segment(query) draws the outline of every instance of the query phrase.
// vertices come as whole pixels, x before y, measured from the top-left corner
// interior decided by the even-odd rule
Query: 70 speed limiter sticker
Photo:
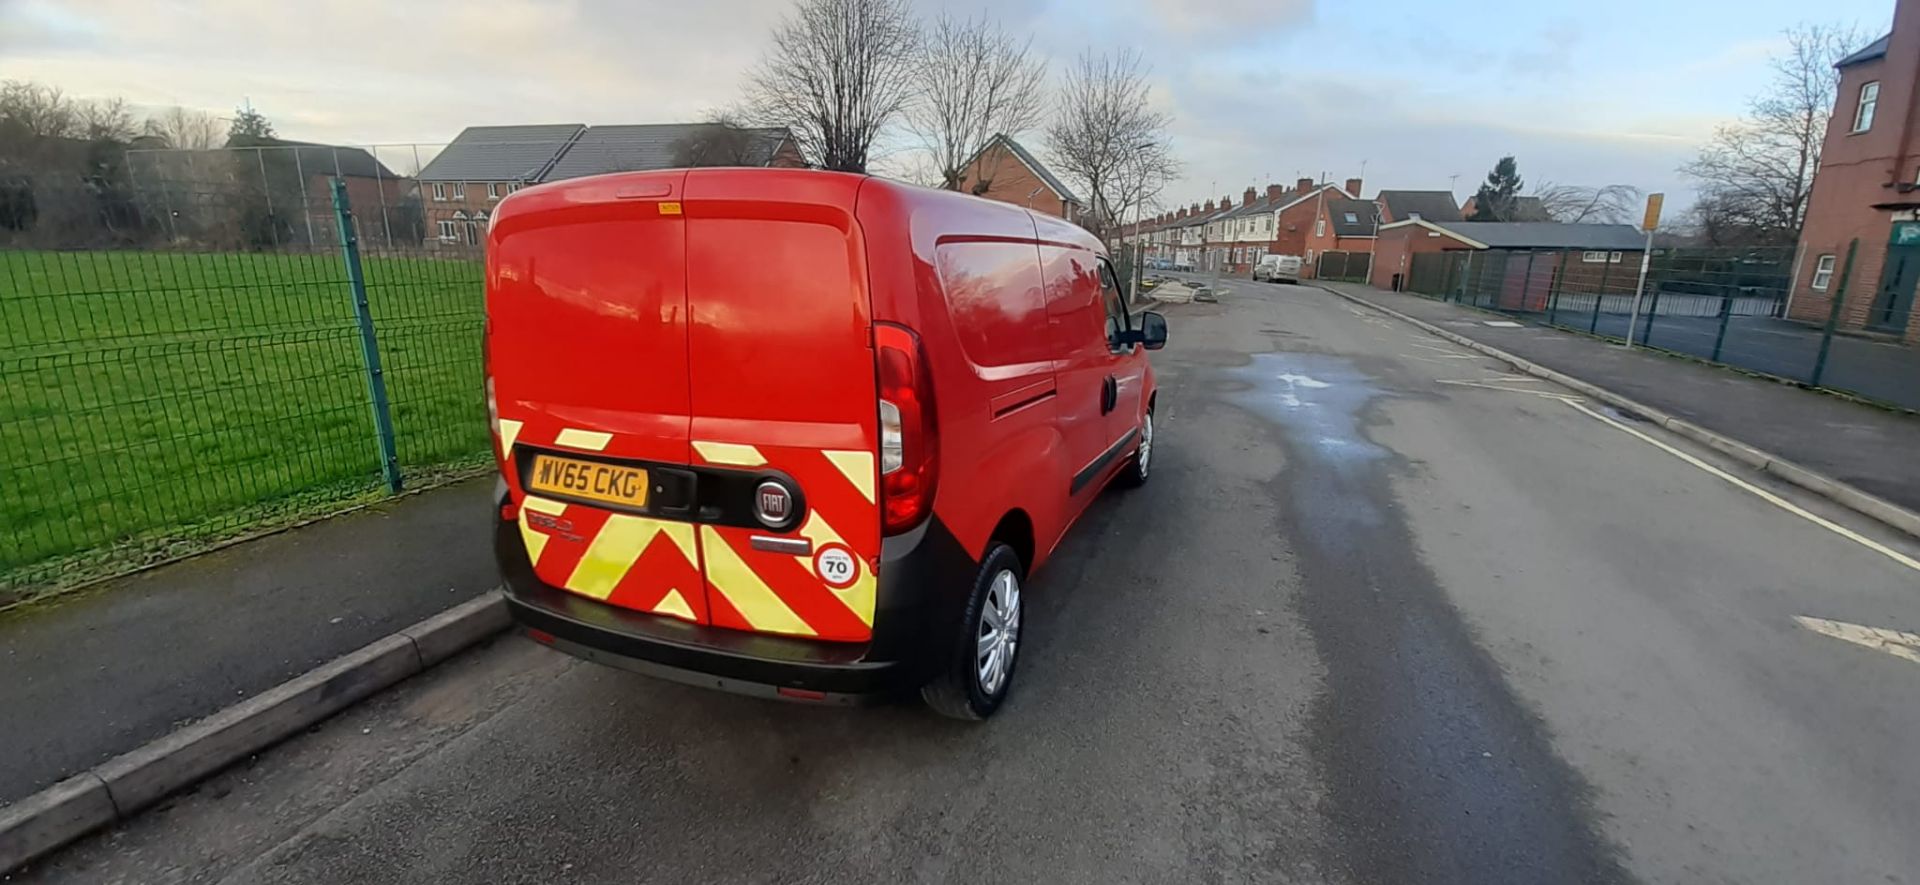
[[[843,589],[852,585],[857,579],[859,572],[854,555],[844,544],[830,543],[820,548],[815,555],[813,562],[815,571],[823,582],[833,589]]]

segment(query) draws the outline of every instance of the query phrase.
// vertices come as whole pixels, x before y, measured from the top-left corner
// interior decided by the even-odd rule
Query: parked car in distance
[[[1145,483],[1152,463],[1157,385],[1146,355],[1166,342],[1166,322],[1155,312],[1130,313],[1102,244],[1079,227],[1005,203],[856,175],[785,169],[693,169],[587,177],[518,192],[502,200],[491,219],[486,260],[486,388],[499,476],[495,546],[512,615],[531,638],[589,660],[682,682],[792,700],[842,703],[914,688],[941,714],[976,719],[991,715],[1006,698],[1025,644],[1023,588],[1104,485]],[[744,244],[773,260],[740,261]]]
[[[1256,281],[1298,283],[1303,262],[1299,256],[1272,254],[1266,254],[1260,256],[1252,272],[1252,278]]]

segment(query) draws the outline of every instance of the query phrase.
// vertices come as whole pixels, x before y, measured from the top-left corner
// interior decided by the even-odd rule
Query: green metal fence
[[[94,179],[46,174],[4,182],[29,194],[30,214],[0,219],[0,437],[7,453],[0,470],[0,601],[110,573],[481,468],[489,452],[481,392],[482,259],[470,217],[449,239],[421,208],[417,184],[376,161],[372,187],[301,149],[132,153],[121,175]]]
[[[1462,251],[1414,255],[1401,286],[1406,291],[1504,313],[1515,319],[1648,346],[1849,394],[1904,409],[1920,411],[1920,347],[1897,336],[1851,333],[1838,323],[1845,307],[1876,297],[1874,284],[1849,273],[1855,262],[1841,260],[1821,291],[1793,285],[1796,250],[1785,248],[1656,248],[1648,258],[1644,285],[1641,280],[1641,252],[1624,250],[1506,250]],[[1795,297],[1832,307],[1816,314],[1825,324],[1810,319],[1808,308],[1793,309]],[[1910,323],[1920,323],[1920,309],[1914,312]]]

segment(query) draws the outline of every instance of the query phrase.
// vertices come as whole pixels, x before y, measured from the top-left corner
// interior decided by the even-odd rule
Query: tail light
[[[881,500],[883,532],[894,535],[917,526],[931,511],[938,478],[938,438],[931,378],[919,337],[909,329],[889,323],[875,324],[875,344],[879,398]]]
[[[490,318],[483,320],[482,362],[484,395],[490,438],[496,459],[496,464],[504,468],[504,455],[501,445],[501,432],[494,377],[491,362],[491,335]]]

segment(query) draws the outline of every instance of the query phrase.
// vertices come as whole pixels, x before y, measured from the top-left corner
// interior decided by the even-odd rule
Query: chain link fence
[[[483,235],[491,204],[519,182],[424,183],[415,178],[437,146],[357,148],[291,145],[198,151],[135,150],[79,169],[0,162],[0,440],[9,454],[0,468],[0,603],[193,550],[481,468],[489,458],[481,383]]]
[[[1446,252],[1414,255],[1402,285],[1407,291],[1508,314],[1515,320],[1560,328],[1643,345],[1852,395],[1902,409],[1920,410],[1920,349],[1891,335],[1867,335],[1844,328],[1832,319],[1822,326],[1789,318],[1795,251],[1788,248],[1714,249],[1656,248],[1649,257],[1645,288],[1640,287],[1640,252],[1584,250]],[[1839,299],[1866,297],[1873,289],[1854,279]],[[1907,321],[1920,326],[1920,316]]]

